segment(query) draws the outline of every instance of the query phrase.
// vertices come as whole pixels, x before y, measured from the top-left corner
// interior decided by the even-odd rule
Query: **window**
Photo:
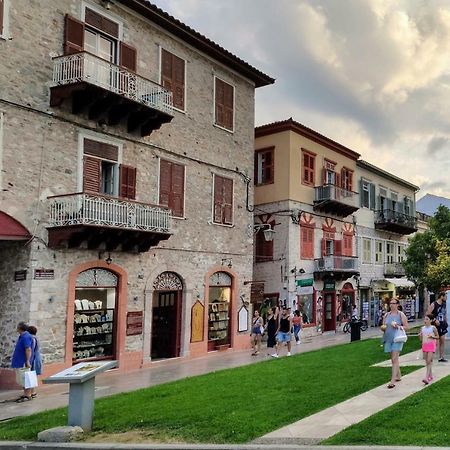
[[[160,160],[159,191],[159,204],[170,208],[174,217],[184,217],[184,201],[185,179],[185,166],[164,160]]]
[[[135,199],[136,195],[136,168],[119,164],[119,146],[108,143],[98,141],[88,138],[83,138],[83,192],[87,192],[121,197],[131,199]]]
[[[375,185],[367,180],[361,179],[360,183],[360,187],[361,205],[363,207],[369,208],[373,210],[375,209]]]
[[[371,246],[371,239],[367,238],[363,238],[362,240],[363,256],[363,261],[361,261],[365,264],[370,264],[372,263]]]
[[[233,131],[234,127],[234,87],[231,85],[218,78],[215,78],[215,124],[228,130]]]
[[[262,230],[261,230],[256,233],[255,238],[255,261],[258,262],[273,261],[274,245],[274,241],[266,241],[264,234]],[[273,229],[275,225],[275,221],[269,222]]]
[[[214,188],[213,197],[214,201],[213,208],[213,222],[217,224],[232,225],[233,223],[233,180],[216,175],[214,175]]]
[[[399,244],[397,246],[397,262],[403,262],[405,259],[405,245]]]
[[[394,262],[395,254],[395,247],[393,242],[386,242],[386,262],[388,263],[392,263]]]
[[[404,211],[405,215],[411,217],[412,215],[412,202],[411,198],[405,196],[404,199]]]
[[[349,169],[345,168],[342,168],[341,175],[342,188],[348,191],[353,191],[353,171]]]
[[[314,227],[308,226],[303,226],[303,224],[300,228],[300,251],[301,259],[314,259]]]
[[[307,185],[314,186],[315,182],[315,155],[304,150],[302,150],[302,160],[303,164],[302,177],[302,182]]]
[[[335,232],[325,232],[325,230],[323,234],[322,245],[322,257],[334,255],[338,256],[342,255],[342,240],[335,240]]]
[[[387,190],[384,188],[380,187],[379,192],[379,208],[380,210],[384,210],[389,209],[388,202],[387,194]]]
[[[344,233],[343,235],[342,248],[342,255],[345,256],[353,256],[353,235],[348,233]]]
[[[161,51],[161,83],[164,87],[172,92],[173,98],[173,106],[181,111],[185,111],[185,60],[182,59],[163,49]]]
[[[339,179],[339,175],[335,173],[335,166],[336,164],[330,161],[325,159],[324,163],[323,174],[323,185],[339,185],[340,181]]]
[[[255,173],[254,177],[256,185],[270,184],[274,182],[274,148],[257,150],[255,157]]]
[[[376,242],[375,240],[375,264],[383,264],[383,241],[381,241],[377,240]]]
[[[398,194],[394,192],[391,192],[391,207],[390,209],[395,212],[398,212],[399,207],[398,198]]]

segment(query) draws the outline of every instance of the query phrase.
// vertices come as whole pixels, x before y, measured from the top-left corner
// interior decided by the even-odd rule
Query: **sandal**
[[[389,383],[387,386],[388,389],[391,389],[395,387],[395,384]]]
[[[33,399],[37,397],[37,393],[33,393],[32,395],[31,393],[31,396]]]
[[[422,382],[426,385],[430,384],[428,383],[430,382],[426,379],[423,379]]]
[[[31,395],[30,397],[26,396],[22,396],[15,400],[16,403],[21,403],[25,402],[33,400],[32,399]]]

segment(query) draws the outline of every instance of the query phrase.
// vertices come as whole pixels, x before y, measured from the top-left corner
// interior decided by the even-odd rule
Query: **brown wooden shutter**
[[[119,34],[119,27],[118,23],[113,21],[106,17],[101,15],[89,8],[86,8],[85,13],[85,22],[90,25],[115,37],[118,38]]]
[[[135,48],[123,42],[120,42],[120,60],[119,65],[124,68],[135,73],[137,69],[137,52]]]
[[[326,247],[326,241],[327,241],[324,237],[321,242],[321,253],[322,257],[327,256]]]
[[[223,180],[223,223],[231,225],[233,222],[233,180],[225,178]]]
[[[168,90],[172,91],[172,57],[171,53],[167,52],[166,50],[162,49],[161,56],[161,84]]]
[[[120,165],[120,195],[121,197],[134,200],[136,197],[136,168],[124,165]]]
[[[114,145],[89,139],[84,137],[84,143],[83,147],[85,155],[95,156],[101,158],[108,159],[114,161],[118,161],[118,147]]]
[[[85,26],[84,23],[73,17],[67,14],[65,16],[64,48],[64,54],[66,55],[75,53],[83,51],[84,47],[84,30]]]
[[[168,161],[160,160],[159,188],[159,204],[163,206],[170,207],[171,182],[171,165]]]
[[[323,185],[325,186],[327,183],[327,169],[325,168],[323,168],[322,171]]]
[[[335,240],[334,243],[334,255],[337,256],[341,256],[342,254],[342,241],[340,240]]]
[[[84,158],[83,171],[83,191],[86,192],[100,193],[101,177],[101,160],[85,156]]]
[[[234,100],[234,87],[224,82],[224,127],[230,130],[233,130],[233,122]]]
[[[184,110],[184,100],[185,78],[185,61],[182,59],[172,54],[173,62],[173,77],[172,75],[173,85],[172,89],[173,95],[173,106],[181,110]]]
[[[4,0],[0,0],[0,36],[3,35],[3,31],[4,25],[3,26],[4,14]]]
[[[219,176],[214,176],[214,205],[213,218],[214,222],[218,223],[222,223],[222,209],[223,187],[223,178]]]
[[[225,106],[225,101],[224,82],[216,77],[215,90],[215,122],[217,125],[224,126]]]
[[[171,197],[170,202],[174,217],[183,217],[184,213],[184,178],[185,166],[177,164],[172,164],[171,189]]]

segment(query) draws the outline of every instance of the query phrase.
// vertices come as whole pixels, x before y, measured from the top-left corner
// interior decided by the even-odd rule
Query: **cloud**
[[[447,137],[439,136],[441,137],[433,137],[428,143],[427,148],[428,152],[430,155],[434,155],[440,150],[447,146],[449,142],[449,138]]]

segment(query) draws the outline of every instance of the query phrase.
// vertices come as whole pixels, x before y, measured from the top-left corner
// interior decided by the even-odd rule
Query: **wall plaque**
[[[239,309],[238,314],[238,332],[243,332],[248,331],[248,312],[247,307],[243,306]]]
[[[34,279],[37,280],[47,280],[54,279],[54,269],[35,269],[34,272]]]
[[[27,276],[27,270],[21,270],[19,271],[15,271],[14,274],[14,281],[21,281],[26,280]]]
[[[135,335],[139,335],[143,333],[143,311],[135,311],[127,313],[126,330],[126,335],[128,336]]]
[[[204,331],[204,306],[198,299],[192,307],[191,312],[191,343],[203,341]]]

